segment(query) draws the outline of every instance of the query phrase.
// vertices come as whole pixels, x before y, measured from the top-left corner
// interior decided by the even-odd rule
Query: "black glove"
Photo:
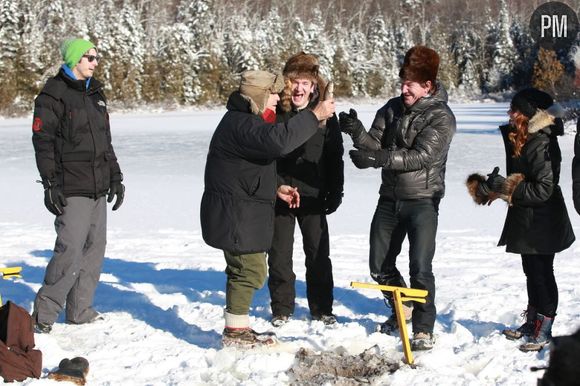
[[[67,201],[60,186],[53,183],[48,180],[43,180],[44,190],[44,203],[47,209],[53,214],[57,216],[61,215],[63,212],[63,207],[67,206]]]
[[[328,215],[334,213],[341,204],[343,195],[342,192],[329,192],[326,196],[324,202],[324,210],[326,215]]]
[[[361,121],[357,117],[357,112],[351,108],[348,114],[345,112],[340,112],[339,117],[339,122],[340,130],[345,133],[353,137],[357,137],[365,130],[363,125]]]
[[[487,175],[488,177],[485,183],[489,189],[490,190],[497,193],[503,194],[504,190],[505,178],[499,174],[500,168],[496,166],[491,173]]]
[[[389,152],[385,148],[380,150],[350,150],[349,153],[351,159],[355,166],[360,169],[363,169],[371,167],[377,168],[385,166],[389,160]]]
[[[115,211],[122,205],[124,198],[125,188],[121,181],[111,181],[107,199],[107,202],[110,203],[112,202],[114,197],[116,196],[116,200],[113,206],[112,210]]]

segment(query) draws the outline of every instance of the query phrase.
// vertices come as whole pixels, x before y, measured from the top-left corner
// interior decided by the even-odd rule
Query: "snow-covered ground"
[[[302,346],[318,352],[336,350],[356,354],[376,344],[384,356],[403,361],[401,340],[374,332],[375,326],[389,315],[377,291],[353,289],[348,286],[351,281],[371,281],[367,272],[368,230],[378,196],[379,170],[357,170],[346,156],[344,204],[329,219],[335,283],[335,312],[340,322],[331,328],[310,320],[305,295],[303,255],[299,233],[296,240],[297,306],[294,320],[276,331],[282,343],[278,349],[240,351],[221,348],[225,279],[222,253],[205,245],[200,234],[199,211],[206,154],[211,134],[225,110],[198,111],[112,115],[114,144],[125,177],[126,201],[118,212],[109,212],[108,246],[101,281],[96,294],[96,308],[106,319],[87,326],[71,326],[58,321],[50,335],[36,335],[37,347],[43,351],[43,377],[65,357],[84,356],[90,361],[89,385],[281,385],[293,381],[286,371],[293,365],[295,352]],[[547,363],[549,351],[524,354],[498,333],[502,328],[520,324],[519,314],[526,307],[526,292],[520,258],[496,246],[506,213],[505,203],[497,202],[490,207],[476,207],[466,192],[464,181],[470,172],[488,173],[496,164],[504,170],[503,144],[495,129],[506,118],[507,104],[452,104],[459,126],[451,147],[447,169],[447,193],[442,202],[434,267],[437,283],[437,344],[433,351],[415,354],[417,369],[402,365],[400,370],[379,380],[380,385],[533,385],[538,374],[528,369]],[[52,252],[54,240],[53,218],[44,207],[31,144],[31,119],[0,120],[0,135],[3,145],[0,153],[2,197],[0,204],[0,266],[22,265],[24,278],[15,282],[0,281],[0,294],[30,310]],[[556,257],[555,268],[560,294],[560,308],[553,330],[556,335],[568,334],[580,327],[580,297],[577,280],[580,275],[578,243]],[[572,208],[570,171],[573,137],[567,135],[560,140],[563,156],[561,183],[575,231],[580,235],[580,220]],[[256,294],[250,320],[255,330],[271,330],[268,291],[265,287]],[[364,124],[369,125],[379,105],[355,105]],[[406,245],[400,257],[400,267],[406,276],[408,262]],[[45,379],[24,382],[33,385],[49,385],[55,382]],[[345,148],[350,148],[351,140],[345,137]],[[352,107],[343,103],[338,110]]]

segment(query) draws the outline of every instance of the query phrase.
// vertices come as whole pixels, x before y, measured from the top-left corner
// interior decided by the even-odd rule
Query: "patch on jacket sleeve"
[[[106,104],[103,100],[99,100],[97,103],[99,106],[104,107],[106,108]]]
[[[40,132],[42,128],[42,121],[40,117],[35,117],[33,121],[33,123],[32,128],[33,132]]]

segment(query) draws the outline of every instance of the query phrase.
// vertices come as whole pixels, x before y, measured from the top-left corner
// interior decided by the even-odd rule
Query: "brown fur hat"
[[[318,85],[315,89],[314,94],[311,100],[318,96],[323,94],[326,86],[326,83],[319,73],[319,67],[320,67],[318,58],[314,55],[303,52],[299,52],[288,59],[284,67],[283,72],[285,79],[285,87],[281,95],[281,107],[283,111],[287,112],[292,109],[291,101],[292,97],[292,81],[296,79],[307,79]]]
[[[435,85],[440,59],[436,51],[427,47],[418,45],[409,49],[405,55],[403,65],[400,70],[399,75],[400,79],[423,83],[430,80]]]

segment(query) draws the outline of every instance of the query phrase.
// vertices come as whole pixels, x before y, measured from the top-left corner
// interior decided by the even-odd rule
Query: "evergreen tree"
[[[19,26],[19,21],[21,17],[19,5],[17,1],[9,0],[0,0],[0,83],[3,87],[0,87],[0,110],[8,109],[18,94],[15,69],[16,61],[20,48],[20,39],[22,31]]]
[[[534,87],[548,92],[553,95],[557,95],[557,91],[555,85],[564,74],[564,67],[557,57],[555,52],[552,50],[548,50],[541,47],[538,53],[538,58],[534,66],[533,78],[532,82]]]
[[[518,56],[513,44],[510,34],[510,18],[505,0],[501,0],[500,5],[499,22],[494,24],[490,29],[492,42],[491,66],[488,73],[487,86],[490,91],[499,91],[507,89],[511,86],[513,79],[514,62],[518,60]]]

